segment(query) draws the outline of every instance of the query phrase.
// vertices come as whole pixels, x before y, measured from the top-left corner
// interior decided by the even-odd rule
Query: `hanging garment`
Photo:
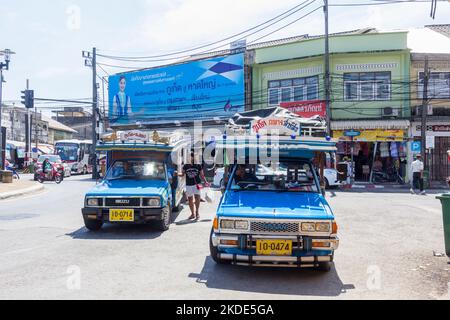
[[[389,148],[389,144],[386,142],[384,142],[380,144],[380,155],[382,158],[386,158],[390,156]]]
[[[398,149],[397,144],[396,142],[392,142],[390,148],[391,153],[391,157],[396,158],[398,158]]]
[[[356,156],[358,156],[361,149],[361,147],[360,143],[355,143],[353,151],[353,155]]]

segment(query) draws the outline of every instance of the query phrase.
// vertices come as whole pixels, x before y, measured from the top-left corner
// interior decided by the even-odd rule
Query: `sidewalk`
[[[340,191],[356,192],[360,191],[361,192],[377,192],[375,191],[384,192],[397,192],[401,193],[402,192],[409,193],[411,188],[410,184],[402,184],[404,185],[396,184],[376,184],[356,182],[352,185],[344,185],[339,188]],[[444,183],[437,183],[433,182],[426,190],[427,191],[446,192],[450,192],[450,188]]]
[[[8,199],[9,198],[16,197],[29,194],[43,190],[44,186],[41,184],[32,180],[24,179],[14,180],[12,184],[8,184],[0,182],[0,200]]]

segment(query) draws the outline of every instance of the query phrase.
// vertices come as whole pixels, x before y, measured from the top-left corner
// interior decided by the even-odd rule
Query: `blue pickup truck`
[[[274,145],[264,145],[270,150],[276,149],[279,153],[277,159],[266,162],[261,159],[252,164],[248,162],[249,149],[258,147],[258,140],[236,139],[231,143],[226,141],[222,142],[228,150],[245,149],[239,153],[248,159],[239,159],[238,155],[228,168],[229,173],[224,192],[217,211],[210,237],[210,255],[216,263],[229,263],[237,265],[258,266],[309,267],[329,271],[333,261],[335,250],[339,247],[338,228],[333,212],[325,198],[325,194],[319,182],[319,170],[313,164],[312,159],[322,152],[336,152],[335,142],[325,138],[297,137],[283,137]]]
[[[95,186],[86,194],[82,214],[86,228],[92,231],[99,231],[105,223],[124,224],[154,222],[161,231],[166,231],[170,227],[172,211],[177,211],[183,198],[185,183],[184,179],[177,177],[174,173],[181,164],[182,160],[187,154],[190,141],[178,136],[167,136],[161,137],[159,133],[154,133],[152,142],[148,133],[134,131],[130,133],[121,133],[122,139],[115,138],[110,141],[100,141],[96,150],[107,153],[107,171],[103,181]]]

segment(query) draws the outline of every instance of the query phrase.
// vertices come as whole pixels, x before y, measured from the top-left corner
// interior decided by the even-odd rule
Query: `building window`
[[[319,76],[313,76],[311,77],[298,78],[273,81],[269,81],[268,86],[268,97],[269,106],[278,106],[282,102],[292,102],[312,100],[318,100],[319,96]]]
[[[429,77],[428,86],[428,98],[435,99],[446,99],[450,98],[450,72],[431,72]],[[418,91],[418,95],[421,100],[423,98],[424,82],[424,72],[420,72],[419,74]]]
[[[391,100],[391,72],[369,72],[365,73],[344,73],[344,99],[347,101],[363,101],[386,100]]]

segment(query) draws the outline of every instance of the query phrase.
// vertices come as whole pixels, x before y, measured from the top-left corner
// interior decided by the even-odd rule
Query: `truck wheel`
[[[181,202],[171,210],[174,212],[179,212],[181,211],[183,207],[181,203]]]
[[[102,228],[103,224],[103,222],[99,220],[92,220],[84,218],[84,223],[86,228],[91,231],[98,231]]]
[[[170,206],[166,206],[166,207],[162,209],[162,217],[161,215],[162,220],[158,221],[157,224],[157,229],[161,231],[165,231],[169,230],[171,221],[171,210]]]
[[[211,257],[215,263],[220,264],[229,264],[230,262],[226,260],[223,260],[218,257],[218,251],[217,247],[214,247],[212,242],[212,238],[213,230],[211,230],[209,245],[210,243],[210,253]]]

